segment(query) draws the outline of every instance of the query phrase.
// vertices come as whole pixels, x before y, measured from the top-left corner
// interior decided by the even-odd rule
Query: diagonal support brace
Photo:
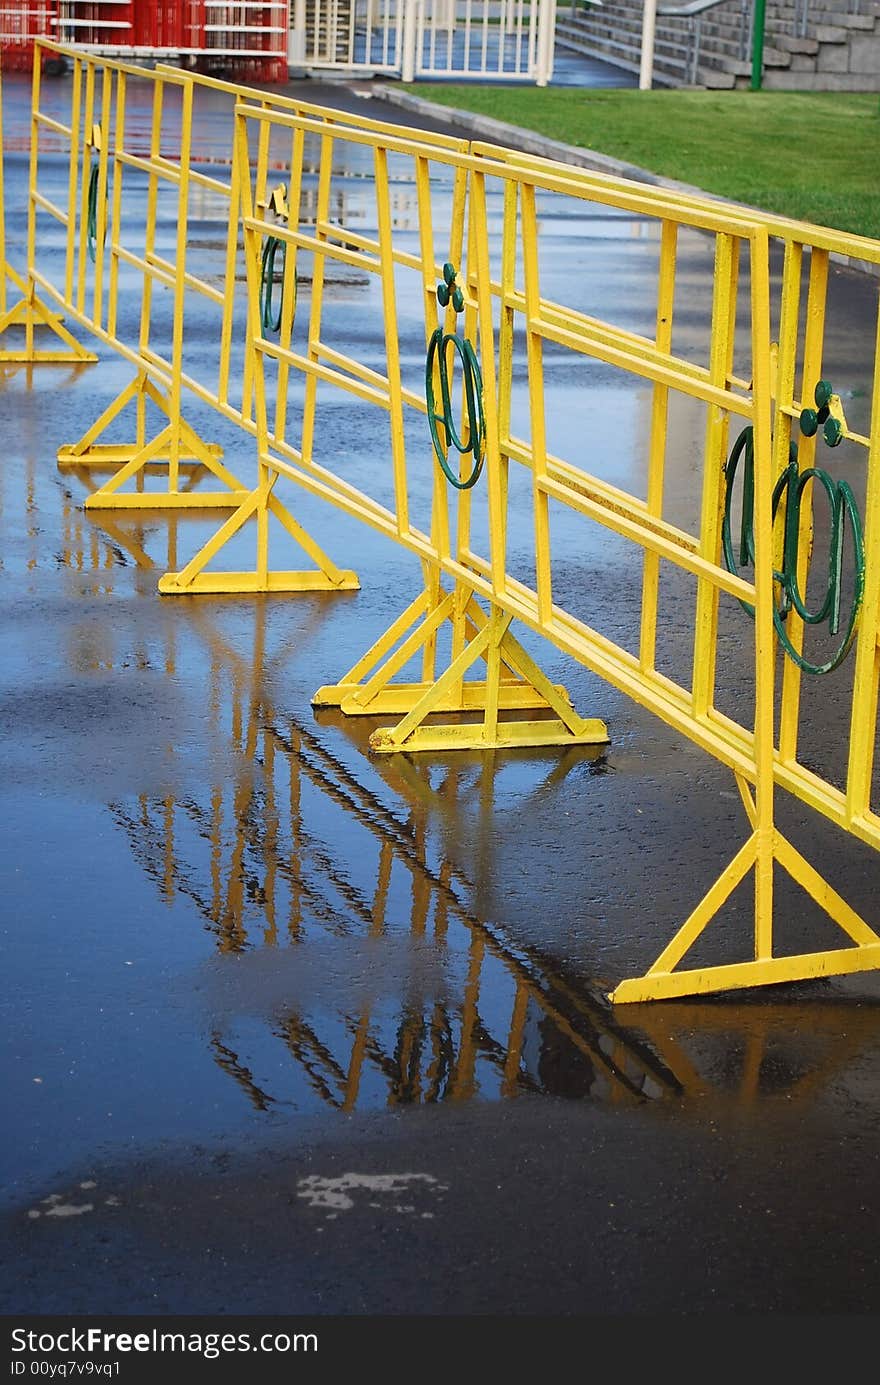
[[[575,712],[565,687],[551,683],[510,632],[511,618],[495,608],[486,616],[469,589],[459,586],[448,594],[437,585],[427,587],[337,685],[320,687],[311,700],[315,707],[338,706],[345,715],[404,714],[398,725],[373,731],[370,748],[379,753],[591,744],[606,744],[609,738],[603,721],[582,718]],[[447,621],[453,625],[453,653],[446,669],[438,678],[433,676],[436,635]],[[393,681],[396,675],[421,651],[430,675],[417,682]],[[426,719],[436,713],[482,713],[480,722],[438,725]],[[555,718],[502,719],[498,713],[528,710],[555,711]],[[466,680],[465,673],[480,660],[487,666],[485,680]]]

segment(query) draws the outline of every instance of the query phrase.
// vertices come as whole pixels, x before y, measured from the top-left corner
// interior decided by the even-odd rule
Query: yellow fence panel
[[[880,263],[878,243],[512,153],[322,111],[163,68],[137,78],[151,83],[151,130],[132,130],[126,100],[134,69],[78,55],[69,126],[42,112],[35,80],[28,282],[135,366],[136,379],[61,463],[104,462],[114,473],[88,505],[226,507],[231,513],[195,554],[159,582],[164,594],[340,589],[358,581],[324,554],[277,493],[289,482],[373,527],[421,562],[422,586],[382,638],[312,700],[350,715],[381,714],[394,722],[371,736],[374,753],[606,743],[605,722],[577,714],[564,687],[551,683],[511,627],[518,621],[659,717],[733,772],[747,823],[728,865],[644,976],[620,982],[611,998],[630,1002],[873,969],[880,965],[880,938],[794,846],[778,822],[779,789],[876,850],[880,845],[874,784],[880,619],[880,326],[866,349],[869,388],[853,396],[825,375],[834,254]],[[650,270],[611,313],[585,281],[559,283],[546,230],[561,207],[582,217],[626,217],[647,245]],[[843,936],[839,946],[787,956],[774,931],[774,880],[782,869],[820,906]],[[620,552],[633,619],[624,636],[607,599],[564,571],[557,535]],[[193,400],[254,437],[257,473],[242,482],[182,417]],[[754,935],[744,960],[704,963],[707,928],[746,881],[754,894]],[[591,390],[607,379],[645,402],[637,430],[623,447],[607,419],[591,417]],[[68,142],[68,205],[55,205],[40,188],[40,132]],[[829,678],[848,680],[848,722],[831,745],[810,739]],[[66,237],[64,285],[40,268],[38,215],[60,222]],[[220,152],[192,150],[192,112],[199,93],[219,102],[227,124],[212,131]],[[213,199],[226,213],[226,241],[206,251],[195,232],[198,199]],[[576,421],[554,416],[553,379],[562,370],[584,382]],[[187,327],[194,298],[216,310],[216,349],[206,354]],[[307,552],[314,568],[294,572],[271,561],[270,530]],[[139,417],[134,445],[100,444],[103,429],[132,403]],[[148,402],[164,413],[165,427],[150,440],[144,422]],[[357,308],[333,301],[337,282],[358,285]],[[686,449],[688,486],[669,463]],[[200,492],[195,481],[207,473],[221,488]],[[226,177],[204,168],[205,156],[224,164]],[[528,543],[515,516],[528,512]],[[256,557],[242,564],[246,536]]]

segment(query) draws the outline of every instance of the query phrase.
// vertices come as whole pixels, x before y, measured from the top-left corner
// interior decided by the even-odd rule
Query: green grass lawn
[[[737,92],[614,89],[530,88],[422,83],[403,88],[440,104],[487,115],[573,145],[598,151],[667,177],[768,211],[880,240],[880,103],[876,94]]]

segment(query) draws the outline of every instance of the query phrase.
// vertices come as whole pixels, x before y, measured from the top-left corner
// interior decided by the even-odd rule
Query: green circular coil
[[[261,328],[264,333],[276,333],[280,331],[283,308],[284,288],[287,271],[287,242],[277,236],[267,236],[262,249],[259,299]],[[274,291],[276,280],[276,259],[280,248],[281,254],[280,278],[282,287],[281,298],[276,313],[274,305]],[[293,312],[296,308],[297,277],[294,269],[293,292]]]
[[[457,489],[466,490],[474,486],[481,472],[484,459],[485,425],[482,376],[475,352],[470,342],[454,333],[445,333],[438,327],[430,338],[426,362],[426,394],[428,421],[435,453],[441,468],[449,483]],[[456,428],[453,415],[449,374],[448,352],[450,347],[458,355],[462,369],[468,442],[463,441]],[[473,455],[473,466],[465,480],[457,476],[449,464],[447,454],[451,446],[462,456]],[[438,413],[434,382],[435,363],[439,378],[442,412]],[[445,441],[441,439],[439,430],[442,425],[445,432]]]
[[[91,165],[88,189],[87,202],[86,242],[89,259],[94,263],[96,259],[97,241],[97,220],[99,173],[99,166],[96,162]]]
[[[791,443],[788,464],[775,483],[770,509],[774,521],[784,495],[786,500],[782,571],[774,570],[774,579],[782,591],[779,605],[774,600],[773,617],[777,636],[788,657],[803,671],[815,675],[829,674],[845,660],[854,639],[864,589],[865,567],[863,530],[855,495],[846,481],[836,481],[818,467],[799,471],[795,443]],[[752,426],[748,426],[738,435],[724,469],[726,482],[722,532],[722,550],[727,571],[738,575],[740,566],[755,565],[753,522],[754,498],[754,454]],[[830,543],[828,575],[823,600],[815,610],[810,610],[798,582],[800,516],[805,490],[809,484],[821,486],[830,507]],[[852,545],[855,570],[853,597],[837,651],[822,664],[813,663],[794,647],[783,622],[792,608],[806,625],[827,624],[832,635],[840,633],[840,589],[844,543],[848,526]],[[731,532],[731,515],[734,483],[740,459],[743,463],[742,512],[738,563]],[[754,617],[754,606],[741,600],[742,609]]]

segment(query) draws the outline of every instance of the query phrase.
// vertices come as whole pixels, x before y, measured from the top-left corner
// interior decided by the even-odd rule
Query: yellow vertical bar
[[[280,332],[279,338],[282,349],[289,351],[294,325],[298,254],[298,248],[288,242],[285,246],[285,269],[282,293]],[[290,164],[290,175],[288,193],[288,226],[299,227],[303,164],[304,134],[302,128],[293,131]],[[277,388],[274,433],[274,440],[278,445],[286,441],[287,392],[290,369],[289,363],[282,357],[277,361]]]
[[[438,281],[437,259],[434,247],[434,227],[430,191],[430,166],[427,157],[416,156],[416,182],[425,321],[425,346],[427,350],[431,337],[439,324],[440,316],[436,292]],[[428,437],[426,445],[432,468],[431,537],[433,546],[439,556],[448,556],[450,547],[448,491],[445,479],[434,455],[432,443]],[[463,227],[466,186],[462,170],[458,169],[454,185],[449,247],[450,262],[459,265],[463,238]],[[435,368],[435,397],[439,397],[438,378]],[[435,649],[436,641],[431,641],[431,650]]]
[[[374,171],[381,272],[381,298],[383,313],[387,373],[388,377],[390,438],[395,497],[397,533],[403,537],[410,531],[406,455],[397,317],[393,244],[387,150],[377,144],[374,149]]]
[[[454,662],[463,652],[467,639],[466,614],[472,598],[471,589],[460,581],[456,581],[454,594],[455,598],[452,617],[452,632],[450,656],[450,662]],[[461,699],[462,692],[463,677],[449,688],[449,695],[455,699]]]
[[[124,167],[121,157],[124,151],[127,91],[126,74],[120,70],[117,75],[114,133],[114,149],[111,215],[109,283],[108,298],[107,331],[111,337],[115,337],[117,328],[118,294],[120,259],[122,194]]]
[[[188,82],[182,89],[182,102],[177,215],[173,329],[172,334],[172,376],[169,394],[169,410],[172,423],[169,442],[169,492],[177,492],[179,483],[180,431],[176,425],[181,416],[182,396],[183,349],[185,320],[186,263],[188,232],[193,99],[194,85]]]
[[[261,215],[268,210],[267,197],[269,153],[271,126],[269,120],[260,120],[258,124],[258,132],[255,187],[255,207]],[[266,101],[262,100],[259,105],[262,110],[271,109]]]
[[[148,176],[145,233],[145,258],[148,264],[154,254],[158,197],[158,175],[152,170]],[[150,142],[150,156],[152,161],[158,160],[161,150],[161,141],[164,82],[157,79],[153,89],[153,101]],[[139,342],[141,353],[149,349],[150,337],[153,280],[150,272],[145,272],[143,278],[142,303]]]
[[[674,222],[664,219],[661,229],[655,326],[655,340],[658,351],[671,352],[678,239],[678,225]],[[656,382],[653,387],[646,501],[649,515],[662,516],[667,442],[669,387]],[[655,666],[660,564],[659,555],[646,549],[643,561],[643,571],[639,658],[642,672],[653,671]]]
[[[261,217],[268,220],[268,210],[266,201],[269,143],[271,132],[268,122],[260,121],[257,126],[257,145],[256,160],[254,165],[253,204],[256,211]],[[247,418],[253,418],[253,340],[246,332],[244,371],[244,393],[243,412]],[[239,99],[245,98],[247,89],[239,88],[238,95]],[[260,101],[260,109],[266,109],[266,101]],[[263,375],[265,388],[265,358],[263,364]],[[247,174],[243,167],[240,172],[242,178]],[[262,322],[259,329],[262,335]]]
[[[258,454],[258,484],[260,499],[257,515],[257,565],[258,585],[265,586],[268,570],[268,501],[274,476],[266,464],[268,449],[268,430],[263,349],[258,345],[261,339],[259,294],[260,278],[260,234],[246,225],[244,231],[244,248],[247,279],[248,334],[254,343],[253,362],[254,416]],[[247,118],[238,114],[235,119],[235,141],[233,157],[238,161],[242,199],[241,208],[243,221],[254,220],[254,206],[248,170],[249,166]],[[261,175],[258,167],[256,181],[258,187]]]
[[[89,262],[87,226],[88,219],[89,188],[91,172],[91,159],[89,154],[94,120],[95,98],[95,61],[87,60],[86,65],[86,74],[84,104],[84,137],[82,147],[82,173],[80,185],[80,201],[76,307],[81,313],[85,313],[87,274]]]
[[[504,191],[501,262],[501,281],[502,291],[499,330],[498,408],[499,444],[505,455],[509,455],[513,361],[513,347],[516,311],[512,304],[506,300],[506,295],[516,290],[517,225],[519,184],[511,179],[505,182]]]
[[[484,733],[486,741],[491,744],[497,736],[501,664],[500,649],[501,640],[509,625],[510,619],[494,606],[490,615],[491,633],[490,640],[486,653],[487,670],[484,721]],[[484,773],[489,768],[484,765]]]
[[[878,305],[871,412],[870,445],[868,450],[864,528],[865,550],[865,582],[862,608],[860,613],[856,652],[850,733],[849,757],[846,787],[846,811],[849,820],[865,812],[870,805],[871,782],[876,748],[875,742],[880,684],[880,305]]]
[[[750,263],[751,272],[752,376],[755,475],[754,498],[755,568],[755,792],[757,848],[755,870],[755,960],[772,957],[773,870],[774,862],[774,718],[776,641],[773,619],[774,581],[774,555],[772,509],[773,484],[770,334],[769,244],[766,229],[761,226],[752,232]]]
[[[422,565],[424,586],[428,597],[428,610],[434,609],[441,599],[440,573],[438,566],[425,560]],[[427,683],[433,683],[436,678],[437,630],[433,629],[423,646],[422,659],[422,680]]]
[[[460,560],[470,549],[472,506],[472,489],[455,491],[452,497],[456,512],[455,557]],[[467,301],[464,311],[463,323],[459,326],[454,306],[450,298],[444,314],[444,334],[461,332],[466,340],[477,343],[478,305]],[[468,241],[467,260],[467,272],[462,268],[457,279],[468,300],[476,300],[479,290],[474,268],[475,260],[474,240],[475,236],[475,219],[469,216],[467,230]],[[468,472],[469,466],[464,457],[460,455],[457,459],[460,479]],[[462,417],[466,416],[466,393],[462,374],[460,394]],[[450,451],[455,449],[447,448],[447,461]]]
[[[80,140],[81,136],[82,74],[82,60],[77,56],[73,61],[73,70],[71,87],[70,140],[68,188],[67,230],[65,264],[65,301],[72,304],[73,299],[76,258],[76,234],[78,222],[76,211],[77,190],[81,160]],[[39,128],[34,118],[31,136],[31,187],[33,192],[36,187],[36,158],[39,140]],[[38,79],[38,65],[35,65],[34,79],[35,87],[35,101],[39,99],[36,95]],[[29,225],[29,263],[34,249],[30,244],[32,233]],[[35,224],[33,230],[35,236]]]
[[[810,271],[804,337],[801,397],[804,406],[813,404],[813,392],[821,374],[824,339],[824,324],[827,293],[829,258],[827,252],[813,248],[810,257]],[[794,760],[797,754],[799,713],[802,672],[792,659],[786,658],[784,662],[780,718],[779,748],[783,759]],[[811,485],[805,497],[810,503],[801,506],[798,539],[797,581],[800,591],[805,591],[812,544],[812,501],[813,489]],[[798,442],[798,463],[801,471],[814,465],[817,437],[800,436]],[[793,607],[787,616],[788,636],[794,648],[801,653],[804,639],[804,624]],[[787,443],[785,457],[777,450],[777,469],[788,460]],[[784,419],[785,438],[791,438],[791,421]],[[797,266],[799,271],[802,261],[802,247],[798,245]],[[799,322],[796,316],[792,329],[796,340]],[[789,395],[780,393],[780,403],[786,402]]]
[[[102,76],[101,105],[101,131],[102,135],[98,163],[99,167],[93,297],[93,321],[98,326],[102,325],[105,261],[105,248],[107,220],[106,195],[108,184],[109,148],[109,132],[111,120],[113,71],[105,65]]]
[[[732,364],[739,240],[726,233],[717,233],[716,240],[709,373],[711,383],[722,387],[726,384]],[[728,413],[719,406],[709,405],[705,437],[703,486],[700,528],[700,556],[716,565],[720,557],[723,480],[723,466],[727,451]],[[718,590],[713,582],[702,578],[698,583],[696,604],[692,696],[693,715],[698,718],[705,717],[714,697],[718,607]]]
[[[28,223],[27,232],[27,256],[28,296],[32,304],[35,291],[33,276],[36,253],[36,204],[34,198],[36,192],[38,173],[39,127],[36,116],[40,108],[41,90],[41,72],[42,66],[41,51],[38,44],[35,48],[35,56],[32,85],[31,143],[29,165]],[[25,329],[25,356],[31,359],[34,351],[34,337],[33,314],[28,311]]]
[[[501,456],[499,451],[493,315],[485,185],[485,174],[472,168],[470,180],[471,196],[469,227],[474,253],[473,273],[477,284],[482,286],[478,302],[479,339],[478,352],[483,381],[486,434],[485,439],[485,472],[489,503],[490,568],[493,591],[496,596],[502,596],[506,588],[506,510]]]
[[[540,312],[540,297],[537,212],[534,186],[522,184],[522,233],[529,403],[531,426],[531,441],[535,538],[536,583],[539,616],[543,622],[550,622],[552,606],[552,584],[548,497],[541,484],[546,477],[546,432],[543,363],[543,338],[533,325]],[[502,292],[514,287],[502,281]],[[509,400],[504,404],[509,410]]]
[[[320,337],[326,254],[317,246],[313,253],[313,272],[307,355],[309,361],[317,362],[319,356],[318,345]],[[318,242],[325,240],[326,236],[320,225],[328,221],[334,141],[332,134],[321,135],[315,235]],[[317,379],[313,372],[308,372],[305,383],[301,450],[304,459],[311,460],[313,447],[316,405]]]
[[[241,174],[237,160],[233,159],[230,177],[230,199],[225,262],[225,291],[221,325],[218,376],[218,401],[222,406],[228,402],[231,349],[234,325],[236,270],[240,224],[240,182]],[[246,333],[245,352],[249,356],[251,348],[250,338]]]

